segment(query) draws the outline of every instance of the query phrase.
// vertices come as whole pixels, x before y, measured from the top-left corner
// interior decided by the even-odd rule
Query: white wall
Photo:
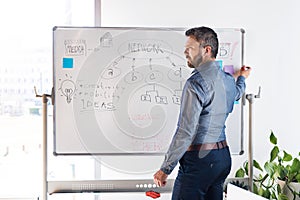
[[[102,26],[127,27],[191,27],[204,25],[209,27],[226,28],[234,27],[246,29],[245,42],[245,64],[249,65],[253,67],[252,75],[247,81],[248,86],[246,93],[252,93],[256,94],[258,90],[258,85],[262,87],[261,98],[256,100],[253,106],[254,124],[253,135],[254,156],[257,160],[262,161],[268,157],[268,151],[271,147],[268,142],[268,137],[271,129],[276,134],[279,140],[279,144],[289,152],[295,154],[300,150],[299,146],[300,134],[298,130],[300,107],[298,83],[298,75],[300,71],[299,60],[297,56],[300,52],[299,48],[300,44],[300,27],[299,23],[300,15],[300,0],[287,0],[283,1],[275,0],[217,0],[213,1],[193,0],[178,1],[170,0],[102,0]],[[242,156],[235,156],[233,159],[233,172],[247,157],[247,152]],[[248,118],[248,103],[246,109],[246,115]]]

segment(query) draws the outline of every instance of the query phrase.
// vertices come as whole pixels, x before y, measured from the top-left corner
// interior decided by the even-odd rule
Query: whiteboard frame
[[[61,29],[95,29],[107,29],[128,30],[132,29],[145,30],[165,30],[184,31],[188,28],[179,28],[157,27],[81,27],[71,26],[73,27],[65,26],[55,26],[53,29],[53,83],[54,87],[53,94],[53,123],[54,145],[53,143],[54,150],[53,154],[57,156],[62,155],[78,156],[79,155],[86,155],[109,156],[117,155],[126,156],[136,156],[155,155],[155,156],[159,155],[163,155],[166,153],[157,152],[159,153],[147,152],[137,152],[133,153],[129,152],[115,153],[114,152],[110,153],[91,153],[87,152],[85,153],[79,152],[81,153],[71,152],[57,152],[57,143],[56,120],[55,115],[56,117],[57,112],[55,104],[55,97],[56,81],[55,66],[54,62],[55,58],[55,51],[54,47],[55,43],[54,32]],[[245,99],[245,95],[243,95],[240,105],[241,111],[241,116],[240,121],[241,119],[240,142],[240,148],[239,152],[230,152],[234,155],[240,155],[244,154],[244,113]],[[241,34],[241,66],[245,65],[244,64],[244,38],[245,30],[241,28],[213,28],[217,33],[219,29],[220,30],[239,30]]]

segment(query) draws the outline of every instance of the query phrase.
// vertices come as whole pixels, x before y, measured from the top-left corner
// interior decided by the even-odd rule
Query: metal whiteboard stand
[[[34,88],[35,93],[37,98],[42,98],[43,120],[43,135],[42,150],[43,164],[42,179],[43,185],[42,192],[42,196],[39,200],[48,200],[48,194],[61,193],[73,193],[98,192],[96,193],[105,192],[146,192],[155,189],[156,192],[171,192],[173,187],[174,181],[173,179],[170,179],[165,187],[160,187],[154,186],[153,179],[129,180],[98,180],[64,181],[47,181],[48,167],[48,163],[47,161],[48,157],[47,152],[48,148],[47,127],[47,112],[48,98],[50,98],[53,105],[54,101],[54,88],[52,88],[52,95],[46,94],[41,95],[37,94],[36,88]]]
[[[47,152],[47,147],[48,149],[47,142],[47,108],[48,98],[51,98],[53,104],[54,97],[53,99],[53,89],[51,95],[47,94],[39,95],[37,94],[36,87],[34,87],[34,92],[35,90],[36,97],[41,97],[42,99],[42,106],[43,114],[42,112],[43,120],[43,132],[42,151],[43,166],[42,177],[43,185],[42,192],[42,196],[41,200],[47,200],[47,175],[48,171],[47,162],[48,157]]]
[[[247,93],[246,98],[249,102],[249,129],[248,146],[248,165],[249,183],[249,191],[252,192],[253,190],[253,146],[252,141],[253,121],[253,113],[252,115],[254,99],[256,98],[260,98],[261,87],[259,87],[259,90],[257,95],[252,94],[248,94]]]

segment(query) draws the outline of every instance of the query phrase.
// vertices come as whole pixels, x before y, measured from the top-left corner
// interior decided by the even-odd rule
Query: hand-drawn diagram
[[[157,153],[165,151],[170,140],[175,130],[182,90],[186,79],[190,76],[191,70],[186,66],[182,51],[185,40],[185,36],[177,32],[164,31],[149,35],[146,30],[134,30],[116,34],[112,32],[101,32],[92,44],[86,39],[81,39],[77,41],[84,41],[86,53],[82,57],[82,63],[79,70],[76,70],[76,81],[72,82],[68,79],[60,81],[63,95],[67,97],[67,103],[73,103],[73,110],[78,134],[83,144],[90,153],[96,145],[97,138],[102,145],[103,136],[111,147],[106,151],[119,153],[130,152],[144,152]],[[75,89],[68,88],[67,83]],[[78,53],[75,62],[78,64]],[[169,34],[173,35],[172,39]]]
[[[66,101],[68,104],[71,103],[73,96],[74,95],[76,91],[76,87],[75,83],[71,80],[73,78],[67,74],[65,74],[65,75],[67,79],[63,80],[59,79],[59,81],[61,81],[59,89],[60,90],[62,95],[66,97]]]

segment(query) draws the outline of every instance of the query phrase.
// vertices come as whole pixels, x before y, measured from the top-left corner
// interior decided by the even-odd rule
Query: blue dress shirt
[[[202,64],[194,70],[191,76],[186,82],[182,94],[180,111],[177,128],[165,157],[165,159],[161,167],[162,171],[167,174],[170,174],[186,151],[191,144],[215,143],[226,139],[225,132],[225,122],[228,114],[232,112],[235,101],[241,98],[245,90],[245,77],[239,76],[236,81],[233,76],[221,70],[218,62],[214,61]]]

